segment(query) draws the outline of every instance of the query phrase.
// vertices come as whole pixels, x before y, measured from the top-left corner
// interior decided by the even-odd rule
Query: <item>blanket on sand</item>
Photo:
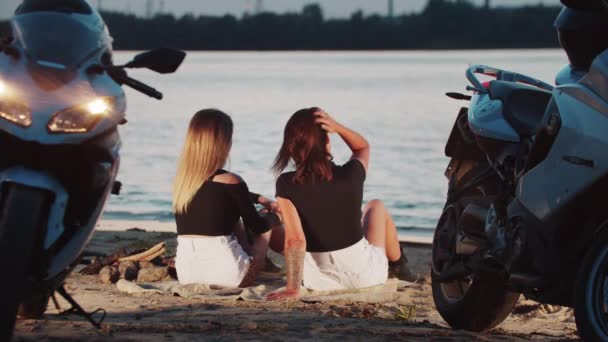
[[[120,279],[117,284],[118,290],[127,293],[144,295],[148,294],[177,295],[185,298],[258,301],[264,301],[268,294],[280,288],[276,281],[246,288],[227,288],[213,285],[197,284],[182,285],[175,281],[167,281],[155,283],[135,283]],[[342,300],[367,303],[385,303],[398,302],[400,298],[407,294],[408,289],[412,289],[418,285],[395,279],[390,279],[383,285],[360,289],[325,291],[314,291],[302,289],[301,301],[308,302],[325,302]]]

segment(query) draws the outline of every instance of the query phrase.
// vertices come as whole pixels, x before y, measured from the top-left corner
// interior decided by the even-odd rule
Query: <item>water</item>
[[[447,162],[443,149],[457,112],[462,104],[443,95],[447,91],[463,91],[466,85],[464,72],[469,64],[481,63],[527,74],[552,83],[555,74],[567,61],[564,53],[558,50],[514,50],[508,51],[325,52],[279,52],[273,53],[243,52],[191,52],[180,70],[174,75],[158,75],[145,71],[133,71],[131,75],[156,87],[165,93],[165,100],[159,102],[127,89],[129,103],[128,124],[121,129],[124,144],[119,178],[123,183],[122,196],[111,198],[106,209],[105,219],[172,221],[171,190],[178,155],[182,146],[189,118],[198,110],[209,107],[219,108],[230,114],[235,122],[235,134],[229,169],[241,175],[252,190],[268,196],[274,195],[274,176],[269,169],[280,145],[283,127],[291,114],[302,107],[321,106],[340,121],[363,134],[372,144],[372,158],[365,188],[365,199],[379,198],[384,200],[400,229],[414,235],[431,235],[444,203],[447,183],[443,175]],[[335,161],[346,161],[349,155],[345,146],[336,135],[332,140]],[[114,58],[123,63],[135,53],[121,52]]]

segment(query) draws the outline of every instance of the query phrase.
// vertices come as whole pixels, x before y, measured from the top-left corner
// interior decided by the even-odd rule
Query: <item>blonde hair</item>
[[[186,138],[178,166],[173,192],[173,210],[180,215],[186,212],[190,203],[204,182],[225,165],[228,158],[232,143],[233,124],[231,118],[226,114],[216,109],[206,109],[198,112],[194,115],[190,122]]]

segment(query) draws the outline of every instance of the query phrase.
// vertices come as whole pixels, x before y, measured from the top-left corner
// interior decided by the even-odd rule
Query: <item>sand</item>
[[[59,315],[54,305],[50,304],[46,314],[42,320],[21,320],[17,323],[15,341],[135,341],[254,340],[344,340],[470,341],[576,340],[577,336],[572,311],[566,308],[542,305],[522,299],[511,316],[497,328],[483,335],[453,330],[446,325],[434,308],[428,274],[430,263],[430,246],[418,243],[412,244],[404,243],[413,270],[426,276],[422,283],[407,290],[407,295],[397,303],[369,304],[346,301],[311,303],[296,301],[282,303],[192,299],[163,295],[130,295],[119,291],[115,285],[103,285],[97,276],[86,276],[74,273],[67,279],[66,288],[86,310],[106,309],[107,315],[102,330],[97,330],[81,317],[70,315]],[[149,222],[106,221],[101,223],[94,237],[87,247],[87,254],[106,254],[125,246],[144,247],[163,240],[167,240],[169,253],[174,250],[175,238],[170,224]],[[148,231],[123,231],[135,227]],[[61,306],[67,309],[67,303],[60,301]]]

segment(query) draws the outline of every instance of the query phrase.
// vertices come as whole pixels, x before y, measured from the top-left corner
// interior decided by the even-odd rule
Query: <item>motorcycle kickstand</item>
[[[52,299],[55,306],[60,313],[58,314],[63,315],[72,314],[86,318],[92,325],[98,329],[102,329],[101,324],[105,319],[106,315],[106,311],[100,308],[92,312],[86,312],[73,298],[65,289],[64,285],[62,285],[56,289],[56,292],[62,296],[72,307],[69,309],[61,311],[61,309],[54,294],[53,293]],[[100,313],[101,311],[102,315],[100,319],[96,321],[93,317],[95,314]]]

